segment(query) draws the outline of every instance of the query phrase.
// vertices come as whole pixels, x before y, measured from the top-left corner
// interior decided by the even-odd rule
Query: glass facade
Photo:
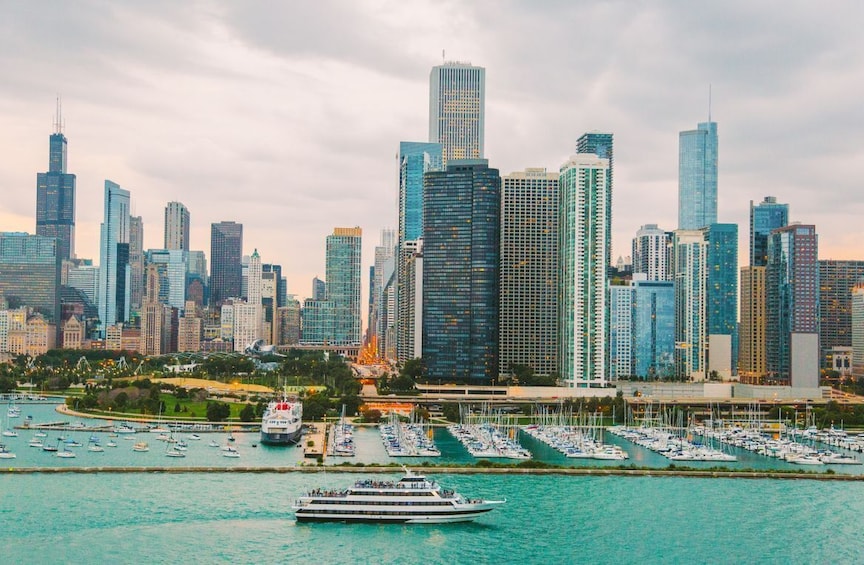
[[[703,232],[698,230],[676,230],[673,234],[674,265],[675,319],[675,350],[676,376],[681,379],[704,379],[707,371],[705,350],[707,345],[705,306],[706,264],[707,248]]]
[[[608,160],[609,165],[606,180],[607,187],[606,196],[606,211],[605,215],[607,224],[605,228],[607,240],[606,243],[606,256],[605,261],[607,265],[611,265],[612,235],[612,209],[613,191],[614,187],[613,182],[613,133],[589,132],[579,137],[577,141],[576,148],[577,153],[582,154],[594,154],[600,158]]]
[[[499,295],[501,180],[498,170],[489,168],[486,160],[450,161],[445,172],[428,172],[424,179],[424,208],[422,348],[427,377],[432,380],[468,382],[482,384],[494,382],[498,375]]]
[[[358,226],[354,228],[335,228],[333,234],[328,236],[326,242],[326,285],[327,302],[331,304],[332,332],[328,338],[331,345],[358,345],[362,344],[361,333],[361,265],[362,231]]]
[[[609,379],[629,378],[632,373],[632,348],[633,344],[632,325],[633,290],[630,284],[622,285],[610,285],[609,292],[610,315],[609,346]]]
[[[60,286],[60,258],[57,254],[58,245],[55,239],[26,233],[5,232],[0,234],[0,295],[6,303],[7,309],[15,309],[27,306],[44,316],[49,322],[59,326],[60,316],[59,290]]]
[[[169,202],[165,208],[164,217],[164,249],[168,249],[189,250],[190,214],[187,208],[181,202]]]
[[[706,309],[707,335],[732,335],[732,359],[738,359],[738,265],[738,226],[734,224],[713,224],[703,229],[707,245],[706,256]]]
[[[211,253],[210,302],[210,306],[219,306],[227,299],[240,297],[242,292],[242,265],[243,225],[230,220],[211,224]]]
[[[852,335],[851,300],[853,288],[864,281],[864,261],[854,260],[819,260],[819,272],[820,294],[819,300],[820,316],[820,346],[823,352],[827,352],[834,347],[852,347]]]
[[[130,192],[109,180],[105,180],[104,219],[101,225],[100,242],[100,281],[97,295],[99,302],[99,315],[103,331],[108,326],[128,321],[130,298],[128,294],[130,290],[131,275],[128,271],[129,258],[130,220]],[[125,261],[121,261],[119,244],[127,244],[125,251]],[[123,271],[118,271],[119,265],[123,265]],[[118,310],[118,304],[122,304],[123,308]]]
[[[717,195],[718,149],[717,124],[712,122],[698,124],[697,129],[679,132],[679,211],[678,229],[683,230],[699,229],[717,222]]]
[[[675,320],[674,283],[670,281],[646,281],[632,281],[632,325],[631,374],[636,377],[652,379],[656,377],[663,378],[674,376],[675,366],[674,360],[675,344]]]
[[[57,248],[61,260],[67,260],[75,256],[74,245],[76,177],[66,172],[67,150],[67,139],[62,133],[56,132],[49,137],[49,171],[45,173],[37,173],[37,180],[36,235],[56,238],[58,243]]]
[[[159,302],[173,307],[183,312],[185,308],[187,279],[189,271],[189,255],[187,251],[176,249],[161,249],[159,250],[148,250],[146,254],[146,265],[156,265],[159,279]]]
[[[750,266],[765,266],[767,262],[767,244],[769,235],[773,230],[788,225],[789,204],[778,204],[775,197],[767,196],[757,207],[750,201]]]
[[[606,233],[608,225],[606,214],[608,161],[591,154],[577,154],[561,167],[559,179],[559,359],[561,379],[567,386],[605,386],[609,361],[607,343],[609,327],[607,243],[609,239]]]
[[[793,224],[773,231],[768,240],[766,274],[766,364],[769,379],[782,382],[788,381],[791,375],[792,333],[819,333],[819,285],[818,238],[813,225]]]

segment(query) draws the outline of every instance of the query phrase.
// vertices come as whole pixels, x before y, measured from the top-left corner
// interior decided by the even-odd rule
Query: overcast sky
[[[210,223],[230,219],[244,224],[244,253],[258,248],[264,262],[282,263],[290,293],[309,296],[312,276],[324,276],[325,237],[337,226],[364,228],[364,287],[382,227],[396,227],[398,143],[428,140],[428,72],[445,57],[486,67],[486,158],[504,174],[534,166],[557,171],[585,130],[613,131],[615,138],[613,257],[630,254],[631,239],[642,223],[676,228],[678,133],[708,118],[708,84],[713,86],[712,116],[719,129],[719,221],[739,223],[740,255],[746,256],[749,202],[770,194],[789,204],[791,220],[817,225],[821,258],[864,259],[862,244],[864,209],[864,3],[857,1],[778,1],[447,1],[151,2],[5,2],[0,32],[0,231],[35,231],[35,173],[46,170],[56,95],[61,93],[71,172],[77,175],[77,253],[97,260],[105,178],[131,191],[133,212],[144,217],[145,249],[162,247],[164,204],[175,199],[191,211],[191,247],[209,252]]]

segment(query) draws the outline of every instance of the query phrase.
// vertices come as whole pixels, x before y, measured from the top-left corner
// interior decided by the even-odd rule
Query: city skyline
[[[400,140],[427,138],[429,71],[443,59],[467,60],[486,69],[485,156],[504,175],[541,165],[552,171],[569,156],[581,132],[599,130],[615,134],[616,158],[612,259],[626,255],[638,226],[653,223],[670,230],[677,224],[677,134],[707,119],[708,83],[713,84],[713,119],[721,130],[718,221],[739,224],[739,258],[744,254],[749,201],[771,194],[791,206],[791,220],[818,226],[821,259],[858,259],[856,216],[862,205],[858,196],[855,140],[861,41],[850,27],[863,8],[851,2],[828,15],[820,29],[810,29],[803,9],[770,2],[756,7],[743,4],[689,8],[674,5],[641,7],[577,4],[554,9],[516,4],[497,11],[481,3],[466,9],[456,4],[396,11],[385,21],[368,4],[349,7],[351,17],[365,25],[340,28],[326,7],[302,6],[293,10],[277,5],[256,15],[218,4],[208,15],[169,4],[149,6],[10,7],[3,29],[0,57],[9,78],[0,89],[0,111],[7,126],[0,134],[0,146],[8,157],[0,163],[0,183],[7,197],[0,206],[2,229],[35,233],[33,175],[45,171],[46,138],[51,134],[57,93],[62,94],[69,169],[77,175],[76,255],[97,260],[104,179],[112,179],[132,191],[132,215],[144,217],[145,249],[160,248],[162,211],[169,200],[181,199],[193,214],[191,249],[209,249],[209,224],[229,219],[247,226],[245,254],[253,248],[285,269],[289,292],[309,297],[312,277],[324,275],[323,237],[336,225],[359,225],[370,234],[396,225],[398,191],[394,158]],[[611,30],[628,28],[610,44],[586,40],[584,49],[568,50],[566,22],[577,16],[605,38]],[[375,238],[367,238],[363,251],[363,267],[373,263]],[[538,48],[529,43],[530,30],[542,30],[546,41]],[[419,9],[425,14],[423,26],[404,38]],[[311,22],[322,34],[305,33],[299,22]],[[597,63],[589,70],[578,64],[591,56]],[[68,25],[64,35],[52,31],[61,21]],[[284,170],[297,171],[286,184]],[[176,49],[183,57],[165,57]],[[466,26],[451,26],[454,17]],[[374,37],[359,30],[376,29]]]

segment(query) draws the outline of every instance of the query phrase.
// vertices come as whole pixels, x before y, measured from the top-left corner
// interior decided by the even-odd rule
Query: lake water
[[[44,474],[0,475],[0,563],[443,563],[864,563],[864,536],[859,525],[864,511],[864,483],[799,480],[485,475],[430,475],[443,485],[470,497],[507,498],[507,504],[473,523],[425,526],[393,525],[296,524],[289,504],[310,488],[344,488],[360,478],[381,478],[385,475],[347,474],[334,469],[316,474],[166,474],[145,472],[128,474]],[[97,465],[290,465],[299,461],[301,449],[251,448],[257,434],[237,434],[241,460],[221,458],[218,449],[206,447],[211,435],[190,444],[188,458],[176,460],[164,456],[162,442],[152,441],[150,453],[132,453],[131,442],[118,438],[118,447],[104,453],[90,453],[78,447],[76,459],[60,459],[27,446],[30,431],[17,438],[3,438],[19,456],[2,462],[4,466]],[[387,461],[376,430],[357,431],[358,461]],[[447,434],[439,436],[445,461],[466,462],[472,458]],[[664,458],[623,442],[638,465],[669,466]],[[24,406],[24,414],[33,413],[35,421],[59,420],[50,406]],[[553,462],[557,453],[543,445],[523,441],[538,457]],[[755,462],[778,463],[751,454]],[[85,445],[89,433],[75,432]]]

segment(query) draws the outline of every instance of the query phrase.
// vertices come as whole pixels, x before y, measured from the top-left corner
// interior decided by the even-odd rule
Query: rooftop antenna
[[[62,114],[62,102],[60,96],[58,92],[56,99],[56,112],[54,126],[54,133],[58,134],[62,134],[63,127]]]
[[[709,82],[708,103],[708,121],[710,124],[711,120],[711,97],[712,99],[711,90],[711,85]]]
[[[443,48],[442,50],[442,64],[445,64],[446,62],[446,52]]]

